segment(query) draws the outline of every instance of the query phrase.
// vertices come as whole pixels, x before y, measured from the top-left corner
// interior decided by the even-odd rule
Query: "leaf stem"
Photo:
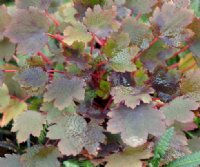
[[[64,74],[64,71],[56,70],[49,70],[46,72],[51,73],[55,73],[53,72],[60,73]]]
[[[112,97],[110,97],[107,103],[102,112],[104,112],[109,108],[113,101]]]
[[[196,67],[196,62],[194,63],[190,66],[182,70],[181,69],[181,73],[184,73],[188,71],[194,67],[195,65]]]
[[[52,65],[54,63],[50,61],[46,55],[41,52],[38,52],[37,55],[42,57],[42,58],[44,61],[45,62],[50,65]]]
[[[156,43],[159,39],[159,37],[155,37],[151,43],[150,43],[148,48],[139,53],[134,57],[133,61],[136,62],[136,60],[138,60],[143,54],[143,53]]]
[[[187,45],[181,49],[169,58],[166,60],[168,60],[177,56],[181,53],[184,52],[190,48],[190,45]]]
[[[8,73],[18,72],[16,71],[18,70],[3,70],[3,72]]]
[[[141,17],[143,15],[140,13],[138,13],[136,17],[137,22]]]
[[[60,23],[57,19],[56,21],[56,18],[51,15],[47,10],[45,10],[45,14],[49,19],[53,21],[54,25],[58,27],[59,25],[60,27]]]
[[[59,34],[55,34],[55,35],[48,33],[46,33],[47,37],[48,35],[49,37],[57,40],[63,44],[65,44],[63,41],[64,38],[65,37]]]

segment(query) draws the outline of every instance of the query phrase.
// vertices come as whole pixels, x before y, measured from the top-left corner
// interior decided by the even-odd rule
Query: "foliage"
[[[196,166],[200,164],[199,144],[200,118],[199,110],[200,104],[200,19],[199,0],[61,0],[16,0],[8,3],[0,2],[0,131],[0,164],[7,167],[57,167],[61,166],[70,167],[102,167],[136,167],[151,166],[155,167]]]

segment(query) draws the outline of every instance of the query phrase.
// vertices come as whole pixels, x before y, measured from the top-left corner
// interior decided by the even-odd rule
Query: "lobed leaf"
[[[129,37],[131,41],[131,44],[136,45],[141,48],[144,49],[148,48],[149,44],[153,39],[153,35],[151,31],[149,26],[143,23],[138,22],[137,20],[131,17],[127,17],[129,18],[124,19],[122,23],[122,30],[130,35],[129,36]]]
[[[150,22],[154,25],[156,25],[159,29],[161,34],[160,36],[168,45],[173,46],[179,46],[181,43],[182,42],[194,35],[189,29],[185,29],[191,22],[192,24],[193,16],[194,18],[193,13],[191,10],[184,8],[177,8],[175,4],[171,2],[167,2],[169,3],[164,3],[162,7],[161,8],[157,7],[154,12],[152,18],[150,18]],[[173,14],[176,13],[176,15]]]
[[[5,5],[1,5],[0,8],[0,41],[3,40],[5,34],[4,33],[11,20],[11,16],[7,13],[7,7]]]
[[[72,78],[71,80],[64,78],[54,80],[47,88],[47,92],[44,95],[44,100],[45,102],[49,102],[54,101],[54,106],[61,110],[62,110],[68,107],[72,104],[74,100],[79,101],[85,100],[84,99],[85,95],[85,91],[84,88],[85,84],[83,80],[76,78]]]
[[[3,127],[7,125],[11,120],[16,118],[19,115],[27,109],[27,104],[24,102],[20,101],[16,99],[11,99],[8,105],[4,107],[0,108],[0,113],[4,114],[3,115],[2,119],[0,123],[0,126]]]
[[[124,151],[120,153],[114,154],[106,158],[107,162],[106,167],[130,167],[131,164],[135,165],[133,166],[136,167],[143,167],[143,161],[142,163],[141,159],[147,159],[151,157],[152,155],[151,150],[147,148],[142,147],[134,148],[129,147],[124,150]]]
[[[29,110],[25,112],[24,112],[14,119],[14,123],[12,128],[12,132],[17,132],[17,139],[18,143],[21,143],[26,141],[30,136],[31,135],[36,136],[34,137],[39,137],[40,135],[40,133],[43,128],[43,124],[45,124],[45,120],[41,113],[34,111]]]
[[[64,35],[65,37],[63,41],[69,45],[71,45],[75,42],[77,41],[80,42],[89,43],[87,42],[91,41],[92,37],[87,31],[86,27],[81,23],[79,22],[74,23],[72,24],[74,25],[66,27],[64,31]]]
[[[128,107],[132,108],[133,109],[138,105],[139,105],[141,101],[144,103],[150,103],[152,99],[150,95],[150,94],[154,92],[154,90],[150,88],[137,88],[121,86],[117,86],[112,88],[111,94],[113,97],[114,103],[118,104],[122,102]]]
[[[22,9],[27,9],[32,6],[33,7],[34,7],[45,10],[48,9],[49,6],[52,0],[27,0],[29,1],[25,0],[16,0],[16,7]]]
[[[168,104],[167,104],[163,107],[160,110],[164,113],[166,117],[166,121],[167,125],[171,125],[175,122],[173,121],[178,121],[182,123],[186,123],[191,122],[194,118],[194,114],[190,111],[197,109],[199,106],[200,105],[193,100],[189,98],[182,96],[176,98]]]
[[[22,71],[17,73],[14,77],[15,80],[19,82],[20,86],[29,92],[31,93],[29,94],[37,95],[41,93],[43,91],[48,80],[48,75],[47,77],[46,71],[45,73],[41,67],[33,67],[31,68],[30,68],[23,70]]]
[[[184,95],[186,95],[192,98],[196,101],[200,101],[200,96],[199,91],[200,85],[199,80],[200,82],[200,71],[198,68],[197,70],[187,71],[189,72],[185,73],[183,78],[182,79],[180,84],[181,92]]]
[[[126,0],[126,6],[130,8],[135,12],[133,13],[138,13],[145,14],[150,13],[152,11],[152,7],[159,1],[155,0]]]
[[[0,108],[7,107],[5,106],[9,105],[10,99],[8,87],[4,84],[0,87]]]
[[[110,33],[116,32],[119,28],[120,25],[119,24],[115,19],[116,15],[116,8],[113,7],[111,10],[105,10],[100,7],[100,5],[95,5],[93,10],[90,8],[88,8],[85,14],[85,16],[83,20],[83,22],[91,33],[93,33],[97,36],[101,38],[105,38],[112,34]]]
[[[30,167],[60,167],[60,164],[57,158],[61,155],[60,154],[57,148],[53,146],[44,146],[36,145],[32,147],[31,147],[26,150],[26,153],[21,156],[21,161],[23,162],[23,166]]]
[[[0,164],[5,167],[22,167],[22,162],[20,160],[20,156],[16,154],[5,154],[5,158],[0,158]]]
[[[7,28],[5,33],[7,37],[9,37],[11,41],[18,44],[17,51],[18,53],[23,54],[33,54],[41,50],[47,42],[48,38],[45,33],[48,31],[49,26],[49,22],[47,18],[44,13],[38,9],[33,7],[28,8],[30,9],[18,9],[14,15],[12,20],[8,27]]]
[[[115,53],[113,57],[113,58],[110,59],[110,65],[113,69],[114,71],[119,72],[132,72],[136,70],[136,66],[135,65],[132,61],[132,60],[137,54],[139,52],[139,48],[135,46],[130,48],[125,48],[120,50],[116,52]]]
[[[108,115],[111,119],[109,120],[107,130],[112,133],[117,134],[115,133],[120,133],[123,141],[126,144],[130,146],[135,147],[139,146],[143,144],[147,141],[148,134],[153,134],[151,135],[159,136],[164,132],[165,128],[164,122],[162,121],[163,117],[162,113],[153,108],[152,104],[143,104],[133,110],[129,108],[122,106],[117,109],[113,110],[113,111],[108,113]]]
[[[96,151],[99,145],[99,143],[104,141],[105,137],[102,132],[103,128],[100,127],[95,124],[91,123],[87,124],[86,122],[81,116],[69,114],[70,115],[67,115],[57,122],[57,124],[50,127],[49,126],[49,131],[47,135],[50,139],[60,139],[62,140],[58,143],[58,147],[62,154],[69,155],[76,155],[80,153],[84,146],[91,154],[96,154],[97,152]]]
[[[0,56],[0,60],[5,60],[7,62],[11,60],[15,52],[15,49],[16,45],[10,42],[11,41],[7,38],[4,38],[4,39],[0,41],[0,49],[1,51]]]

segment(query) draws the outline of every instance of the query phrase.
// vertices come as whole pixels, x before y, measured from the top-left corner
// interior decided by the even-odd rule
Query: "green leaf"
[[[117,109],[113,110],[113,111],[108,113],[108,115],[111,119],[109,120],[107,130],[113,134],[120,133],[123,141],[126,144],[130,146],[135,147],[139,146],[143,144],[147,141],[148,134],[153,134],[151,135],[159,136],[164,132],[165,128],[164,122],[163,121],[163,117],[162,113],[157,110],[153,108],[152,104],[143,104],[133,110],[129,108],[122,106]]]
[[[191,7],[194,11],[197,17],[200,17],[200,7],[199,9],[200,5],[200,1],[198,0],[192,0],[191,3]]]
[[[125,48],[120,50],[116,52],[115,53],[113,57],[113,58],[110,59],[110,65],[113,69],[114,71],[119,72],[132,72],[136,70],[136,66],[135,65],[132,61],[132,60],[137,54],[139,52],[139,48],[135,46],[130,48]]]
[[[154,93],[154,90],[150,88],[137,88],[121,86],[117,86],[112,88],[111,94],[113,97],[114,103],[118,104],[122,102],[128,107],[132,108],[133,109],[138,105],[139,105],[141,101],[144,103],[150,103],[152,99],[150,95],[148,94]]]
[[[44,72],[42,68],[38,67],[34,68],[29,68],[21,71],[17,73],[14,77],[15,80],[19,82],[20,86],[25,89],[26,91],[32,95],[36,95],[40,94],[44,91],[46,84],[48,80],[48,77],[46,72]]]
[[[119,29],[120,25],[115,19],[116,15],[116,8],[113,7],[111,10],[105,10],[100,7],[100,5],[96,5],[93,10],[90,8],[88,8],[85,14],[85,19],[84,17],[83,22],[89,30],[89,31],[93,33],[99,37],[101,38],[105,38],[110,35],[111,35],[111,33],[115,32]]]
[[[183,95],[186,95],[198,102],[200,101],[200,96],[199,92],[200,88],[200,70],[198,69],[196,70],[188,71],[184,76],[181,81],[180,85],[181,91]]]
[[[126,6],[130,8],[135,12],[133,13],[139,13],[143,14],[150,13],[152,11],[152,7],[159,1],[155,0],[126,0]]]
[[[190,111],[193,110],[198,109],[199,105],[198,103],[191,99],[183,96],[176,98],[168,104],[167,104],[159,110],[161,110],[163,112],[166,117],[166,121],[167,125],[171,125],[174,124],[174,121],[178,121],[182,123],[185,123],[192,122],[192,121],[194,118],[194,113]]]
[[[17,53],[22,54],[33,54],[41,50],[47,42],[48,38],[46,34],[45,34],[48,30],[49,26],[49,22],[47,16],[46,18],[45,13],[33,7],[31,7],[27,10],[23,9],[19,10],[17,10],[13,17],[12,21],[7,28],[5,33],[7,37],[9,37],[11,41],[18,44],[17,51]]]
[[[17,132],[17,141],[20,143],[25,142],[30,136],[31,135],[36,136],[34,137],[39,137],[40,135],[41,130],[43,129],[43,125],[45,122],[45,120],[41,113],[34,111],[29,110],[25,112],[24,112],[14,119],[14,123],[12,128],[12,132]]]
[[[67,115],[56,122],[56,125],[49,127],[49,131],[47,135],[50,139],[61,139],[59,143],[58,142],[58,147],[62,154],[69,155],[76,155],[80,153],[83,148],[84,147],[89,153],[93,154],[97,154],[97,149],[99,145],[100,142],[104,142],[105,138],[105,137],[102,132],[103,131],[102,127],[98,126],[97,124],[92,122],[87,125],[86,121],[80,116],[73,114],[69,114]]]
[[[108,162],[107,161],[106,167],[131,167],[129,166],[134,165],[134,167],[143,167],[143,161],[142,163],[141,159],[147,159],[151,157],[152,155],[151,150],[142,146],[143,147],[133,148],[129,147],[127,148],[122,152],[111,155],[105,158]]]
[[[65,37],[63,41],[69,45],[72,45],[75,41],[82,42],[83,42],[87,44],[90,40],[91,42],[92,37],[87,31],[86,27],[81,23],[80,22],[76,22],[75,24],[74,22],[72,26],[67,26],[64,31],[64,35]]]
[[[167,2],[169,3],[164,3],[164,5],[160,8],[158,7],[154,10],[153,17],[149,19],[151,23],[156,26],[160,29],[161,36],[160,36],[168,45],[173,46],[179,46],[181,45],[183,41],[187,40],[189,37],[193,36],[193,32],[192,34],[191,30],[185,28],[192,22],[194,16],[192,11],[188,9],[184,8],[177,8],[175,4],[172,2]],[[176,15],[173,14],[176,13]],[[162,20],[164,21],[159,21]]]
[[[187,155],[172,162],[167,165],[166,167],[195,167],[199,165],[200,165],[200,152],[195,152],[197,153],[193,153],[189,155]]]
[[[60,164],[57,158],[61,155],[60,154],[57,148],[53,146],[44,146],[36,145],[32,147],[27,149],[25,154],[22,155],[21,158],[20,158],[23,163],[23,166],[30,167],[60,167]]]
[[[9,105],[10,100],[9,91],[6,85],[4,83],[0,88],[0,108],[7,107],[5,106]]]
[[[131,44],[136,45],[141,48],[144,49],[148,48],[149,44],[153,39],[153,35],[151,31],[149,26],[146,24],[138,22],[137,20],[131,17],[127,17],[129,18],[124,19],[122,23],[122,30],[130,35],[129,36],[129,37],[131,41]]]
[[[85,94],[85,90],[84,88],[85,84],[83,80],[77,78],[73,78],[70,80],[65,78],[61,78],[56,80],[55,80],[47,87],[47,91],[44,95],[44,100],[45,102],[49,102],[54,101],[54,106],[61,110],[62,110],[68,107],[72,104],[74,100],[79,101],[80,101],[84,100]]]
[[[6,153],[5,158],[0,158],[0,164],[4,167],[22,167],[22,162],[20,160],[20,156],[15,154],[7,154]]]
[[[156,145],[155,149],[154,150],[154,155],[159,155],[161,159],[163,157],[168,149],[174,134],[174,128],[172,127],[173,128],[169,128],[159,140],[159,141]]]
[[[27,0],[29,1],[25,0],[16,0],[16,7],[22,9],[27,9],[32,6],[32,7],[36,7],[40,9],[44,9],[44,10],[48,9],[49,6],[52,0]]]
[[[11,60],[13,55],[14,55],[15,51],[15,47],[16,45],[10,42],[11,41],[7,38],[4,38],[4,39],[0,41],[0,49],[1,51],[0,56],[0,60],[5,60],[7,62]]]
[[[3,127],[7,125],[12,119],[14,119],[23,112],[27,109],[27,104],[24,102],[20,101],[16,99],[11,99],[9,105],[8,105],[4,107],[0,108],[0,113],[4,114],[3,115],[2,119],[0,123],[1,127]]]
[[[4,33],[6,28],[9,24],[11,20],[11,16],[7,13],[7,7],[5,5],[1,5],[0,8],[0,41],[3,40],[5,34]]]

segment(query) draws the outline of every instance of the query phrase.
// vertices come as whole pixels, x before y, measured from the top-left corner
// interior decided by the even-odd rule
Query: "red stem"
[[[188,71],[193,68],[196,64],[196,62],[194,63],[190,66],[180,71],[183,73]]]
[[[41,52],[38,52],[37,55],[42,57],[42,58],[47,64],[52,65],[54,63],[50,61],[46,55]]]
[[[178,67],[179,65],[179,63],[176,63],[168,67],[168,70],[170,70]]]
[[[18,70],[3,70],[3,72],[8,73],[18,72],[16,71]]]
[[[94,43],[95,39],[94,34],[91,41],[90,52],[91,56],[93,53],[94,47]]]
[[[146,50],[147,50],[156,43],[159,39],[158,37],[155,37],[151,43],[150,43],[148,48],[141,52],[136,55],[133,61],[136,62],[136,60],[140,58]]]
[[[138,13],[136,17],[137,22],[141,17],[143,15],[140,13]]]
[[[52,20],[55,26],[60,26],[60,22],[57,20],[56,19],[56,18],[52,16],[52,15],[47,12],[49,11],[45,11],[45,15],[51,20]]]
[[[109,108],[113,101],[112,97],[110,97],[107,103],[102,112],[104,112]]]
[[[186,50],[190,48],[190,45],[186,45],[185,47],[181,49],[169,58],[166,60],[168,60],[177,56],[181,53],[186,51]]]
[[[64,71],[56,70],[49,70],[46,72],[50,73],[54,73],[54,72],[58,73],[62,73],[63,75]]]
[[[59,34],[55,34],[55,35],[48,33],[45,34],[54,39],[55,39],[64,44],[63,40],[64,38],[65,37]]]

